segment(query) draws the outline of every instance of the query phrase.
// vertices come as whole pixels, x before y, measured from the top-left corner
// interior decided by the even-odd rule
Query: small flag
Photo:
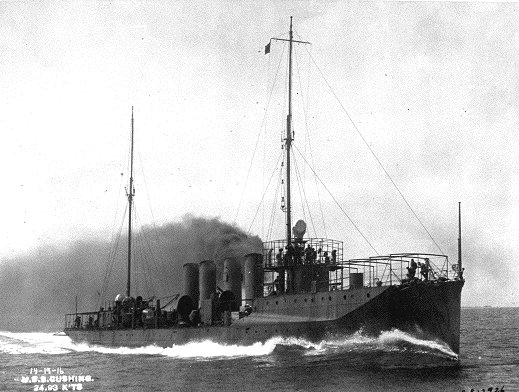
[[[270,52],[270,41],[265,47],[265,54],[269,54]]]

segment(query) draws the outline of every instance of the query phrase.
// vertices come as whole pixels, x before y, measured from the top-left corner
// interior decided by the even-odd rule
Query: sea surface
[[[387,331],[375,338],[366,336],[360,331],[348,337],[328,340],[315,344],[303,340],[274,338],[265,343],[248,346],[226,346],[208,342],[193,343],[164,349],[152,346],[134,349],[122,348],[106,348],[73,344],[67,336],[55,336],[50,333],[24,333],[0,332],[0,391],[68,390],[101,391],[449,391],[491,390],[519,391],[519,308],[463,308],[462,313],[461,353],[459,358],[442,342],[421,340],[397,330]]]

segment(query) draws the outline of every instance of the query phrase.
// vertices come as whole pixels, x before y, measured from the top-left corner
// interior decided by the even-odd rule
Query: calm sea
[[[111,349],[72,344],[68,338],[45,333],[20,333],[0,332],[0,390],[13,391],[58,390],[110,391],[440,391],[500,390],[519,391],[519,308],[467,308],[462,310],[462,334],[460,362],[457,366],[452,352],[440,342],[424,341],[396,330],[383,333],[377,338],[369,338],[357,333],[347,338],[324,341],[317,345],[301,340],[276,338],[266,343],[249,346],[224,346],[208,342],[203,342],[168,348]],[[34,375],[38,383],[31,383]]]

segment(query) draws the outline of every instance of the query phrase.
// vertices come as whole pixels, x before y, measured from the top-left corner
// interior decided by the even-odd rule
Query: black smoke
[[[122,237],[113,242],[90,239],[78,240],[67,246],[49,246],[40,248],[29,254],[2,261],[0,265],[0,320],[0,330],[19,331],[55,331],[64,328],[64,313],[74,313],[76,295],[78,299],[78,311],[93,311],[126,290],[127,238]],[[182,267],[184,263],[213,260],[219,264],[227,257],[239,259],[249,252],[261,252],[262,247],[260,238],[248,235],[236,226],[223,222],[219,219],[185,216],[180,222],[144,227],[133,236],[132,295],[167,297],[180,293],[182,289]]]

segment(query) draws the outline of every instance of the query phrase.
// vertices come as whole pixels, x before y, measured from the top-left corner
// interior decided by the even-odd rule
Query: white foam
[[[386,345],[397,344],[401,342],[404,342],[430,350],[436,351],[451,357],[456,357],[457,359],[457,354],[452,351],[445,343],[439,341],[433,340],[423,340],[415,337],[408,333],[395,329],[391,331],[385,331],[381,333],[378,339],[380,343]]]
[[[72,343],[71,350],[79,352],[97,352],[105,354],[134,355],[159,355],[176,358],[224,358],[254,356],[262,356],[270,354],[275,348],[277,343],[274,338],[264,343],[258,342],[248,346],[219,344],[209,340],[194,342],[190,342],[183,345],[174,345],[171,347],[164,348],[153,345],[138,348],[118,347],[107,347],[83,344],[76,344]]]
[[[443,355],[456,360],[459,357],[445,343],[437,341],[420,339],[410,334],[396,329],[389,331],[384,331],[377,337],[364,336],[362,330],[355,333],[349,336],[332,338],[324,340],[317,344],[313,344],[305,341],[299,341],[297,344],[309,349],[305,354],[310,356],[315,355],[325,355],[326,353],[349,352],[357,352],[377,350],[388,352],[398,352],[407,350],[401,344],[408,344],[414,352]]]
[[[65,336],[55,336],[51,333],[22,333],[0,332],[0,352],[8,354],[65,354],[71,351],[64,346],[63,343],[66,345],[71,343],[69,338]]]
[[[153,345],[138,348],[118,347],[106,347],[72,342],[68,336],[56,336],[50,333],[22,333],[0,332],[0,352],[11,354],[65,354],[73,352],[96,352],[106,354],[129,355],[158,355],[176,358],[197,358],[204,359],[266,356],[272,353],[277,346],[299,347],[305,350],[305,355],[324,355],[331,353],[354,351],[360,352],[369,350],[398,351],[406,350],[401,347],[404,342],[420,352],[429,353],[438,353],[453,358],[458,357],[445,343],[429,340],[423,340],[395,328],[394,330],[382,332],[378,337],[367,337],[360,331],[345,337],[337,337],[314,343],[302,338],[290,337],[274,337],[264,343],[258,342],[251,345],[228,345],[216,343],[209,340],[193,342],[164,348]]]
[[[272,353],[281,338],[274,338],[264,343],[258,342],[248,346],[240,345],[229,345],[219,344],[208,340],[188,343],[165,348],[152,345],[137,348],[119,347],[106,347],[72,342],[68,336],[56,336],[51,333],[22,333],[0,332],[0,352],[8,354],[66,354],[72,352],[96,352],[106,354],[133,355],[160,355],[178,358],[204,358],[258,356],[263,356]]]

